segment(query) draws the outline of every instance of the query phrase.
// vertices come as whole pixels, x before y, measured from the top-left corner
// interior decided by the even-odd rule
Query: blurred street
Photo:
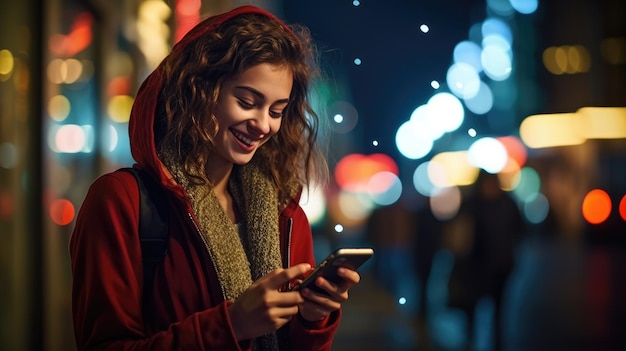
[[[520,248],[518,265],[508,285],[504,319],[505,327],[504,350],[515,351],[538,350],[567,350],[594,351],[626,349],[626,302],[623,298],[626,292],[626,285],[623,278],[626,271],[626,250],[597,247],[585,249],[552,239],[536,239],[527,242]],[[353,289],[349,302],[345,308],[344,319],[333,350],[494,350],[490,338],[492,331],[492,303],[484,301],[478,306],[474,343],[471,347],[466,344],[466,317],[458,310],[449,309],[441,304],[443,296],[431,296],[426,323],[406,313],[395,297],[388,293],[379,285],[371,272],[363,273],[362,283]],[[443,256],[439,256],[433,267],[433,271],[445,271],[444,266],[450,263]],[[446,278],[433,276],[430,284],[439,284]],[[435,292],[439,291],[437,287],[430,285],[430,289]]]

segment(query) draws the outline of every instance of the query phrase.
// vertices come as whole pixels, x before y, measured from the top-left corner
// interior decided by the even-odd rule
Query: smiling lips
[[[233,129],[231,129],[232,134],[243,144],[250,148],[252,148],[254,147],[256,143],[252,140],[237,130]]]

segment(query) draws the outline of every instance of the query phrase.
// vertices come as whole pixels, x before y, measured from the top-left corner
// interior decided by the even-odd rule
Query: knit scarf
[[[238,232],[237,225],[232,222],[220,204],[212,189],[206,185],[195,185],[185,175],[180,164],[164,151],[160,157],[175,179],[186,191],[201,233],[214,264],[226,300],[235,300],[256,280],[282,265],[279,238],[278,201],[277,190],[262,165],[252,162],[244,166],[234,166],[229,183],[229,189],[242,218],[243,236]],[[253,350],[278,350],[276,332],[254,339]]]

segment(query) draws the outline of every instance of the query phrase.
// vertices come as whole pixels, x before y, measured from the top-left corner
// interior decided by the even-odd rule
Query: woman
[[[131,150],[137,167],[148,172],[163,185],[169,210],[167,254],[154,273],[152,286],[143,287],[141,248],[138,237],[139,193],[136,181],[129,172],[117,171],[102,176],[92,184],[81,208],[70,243],[73,279],[73,315],[77,349],[226,350],[328,350],[339,324],[341,303],[347,300],[348,290],[361,279],[355,271],[341,268],[342,284],[333,284],[320,277],[316,283],[330,294],[326,296],[309,290],[287,291],[283,288],[306,274],[314,263],[311,231],[306,216],[298,204],[301,188],[325,176],[328,169],[315,142],[317,117],[307,102],[308,87],[316,71],[312,41],[305,28],[289,27],[271,14],[257,7],[245,6],[202,21],[187,34],[141,86],[132,109],[130,123]]]

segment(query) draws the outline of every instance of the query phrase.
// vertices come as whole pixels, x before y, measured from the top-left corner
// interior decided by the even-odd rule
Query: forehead
[[[231,88],[244,87],[251,88],[259,92],[270,100],[287,99],[290,95],[293,84],[293,74],[291,68],[286,65],[278,65],[267,63],[263,63],[253,66],[234,76],[225,82],[225,88]]]

